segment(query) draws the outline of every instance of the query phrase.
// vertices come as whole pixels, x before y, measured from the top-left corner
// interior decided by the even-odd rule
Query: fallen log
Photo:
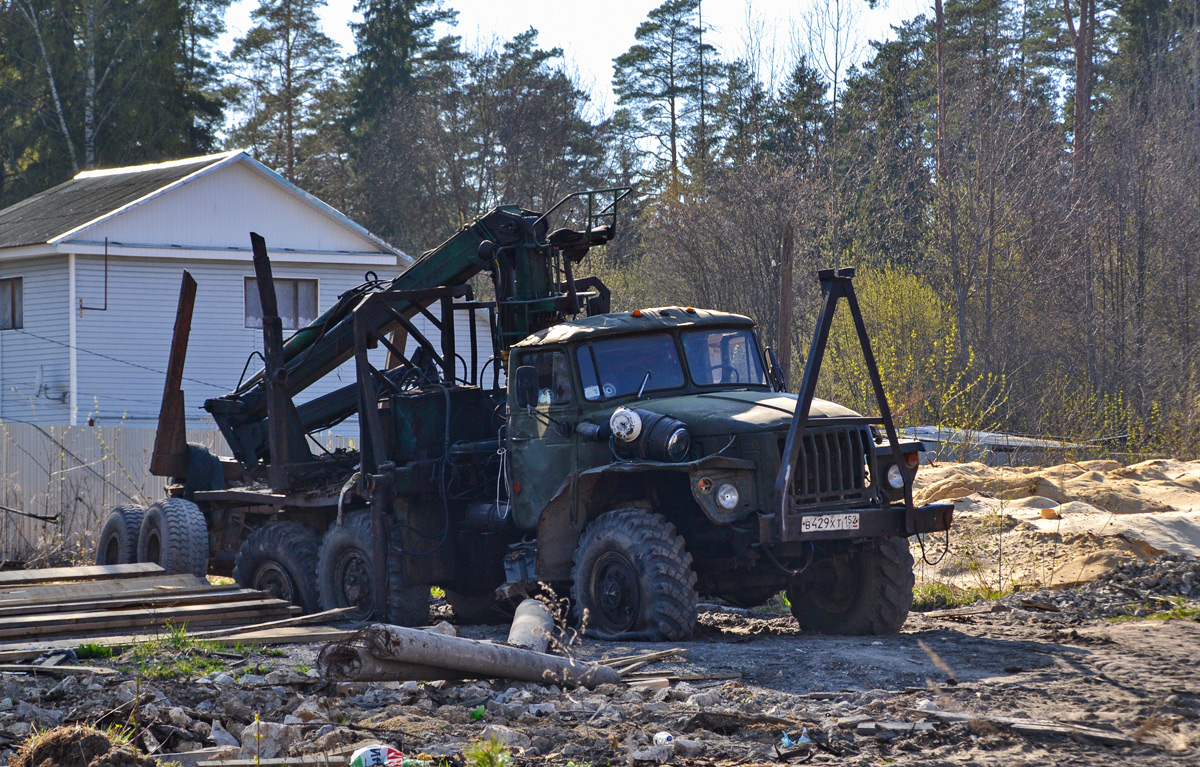
[[[609,683],[621,683],[620,675],[611,668],[523,649],[384,624],[374,624],[361,630],[344,642],[327,645],[318,656],[318,666],[323,676],[332,680],[371,681],[408,679],[423,680],[440,677],[424,675],[411,676],[419,670],[427,674],[456,673],[458,678],[501,678],[572,687],[584,686],[590,688]],[[402,674],[369,678],[362,674]]]
[[[516,609],[507,640],[508,645],[536,652],[543,653],[547,651],[554,626],[553,617],[545,604],[536,599],[524,599]]]

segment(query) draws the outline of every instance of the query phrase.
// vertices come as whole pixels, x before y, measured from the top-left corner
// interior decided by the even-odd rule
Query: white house
[[[234,390],[251,354],[262,347],[260,310],[254,285],[249,232],[263,234],[271,257],[285,334],[312,321],[345,291],[363,282],[368,270],[388,279],[413,262],[411,258],[240,151],[145,166],[82,172],[69,181],[0,211],[0,420],[43,423],[153,426],[158,416],[182,272],[186,267],[199,284],[184,377],[189,426],[211,425],[200,405],[207,398]],[[351,362],[302,393],[300,402],[355,380]],[[255,357],[247,376],[262,366]],[[480,341],[491,343],[484,328]]]

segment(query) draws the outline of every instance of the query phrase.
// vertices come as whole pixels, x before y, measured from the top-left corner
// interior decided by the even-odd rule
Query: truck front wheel
[[[640,509],[621,509],[605,513],[591,523],[580,538],[574,560],[572,595],[575,615],[587,635],[603,639],[658,641],[677,641],[691,636],[696,621],[697,577],[692,568],[692,559],[675,527],[660,515]]]
[[[818,558],[787,590],[792,612],[803,630],[818,633],[845,635],[880,635],[897,633],[905,622],[911,605],[914,582],[913,559],[906,538],[886,537],[863,544],[841,555],[825,559]]]
[[[320,603],[323,610],[354,606],[360,609],[344,617],[351,620],[364,620],[370,617],[401,626],[419,626],[428,622],[430,590],[428,586],[409,586],[402,583],[400,556],[394,547],[389,553],[388,616],[372,616],[375,602],[371,511],[363,510],[347,514],[342,525],[335,524],[326,532],[317,557],[317,581]]]
[[[318,531],[297,521],[279,521],[264,526],[254,531],[243,544],[238,554],[233,572],[234,580],[242,587],[266,591],[276,598],[286,600],[302,608],[306,614],[316,613],[319,608],[316,580],[316,561],[321,540]]]

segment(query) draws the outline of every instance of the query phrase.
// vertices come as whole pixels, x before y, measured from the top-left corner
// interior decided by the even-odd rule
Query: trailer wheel
[[[181,498],[168,498],[157,502],[148,508],[142,520],[137,545],[138,561],[159,563],[168,573],[190,573],[202,578],[208,573],[209,545],[206,520],[196,504]]]
[[[345,617],[351,620],[365,620],[372,617],[374,601],[372,529],[371,512],[367,509],[347,514],[342,525],[332,525],[325,534],[317,558],[316,572],[320,606],[324,610],[353,606],[361,608]],[[402,626],[419,626],[428,622],[430,590],[428,586],[408,586],[400,583],[400,553],[393,548],[389,555],[389,616],[374,618]]]
[[[464,625],[495,625],[509,623],[513,617],[515,608],[511,601],[498,599],[492,592],[481,595],[468,595],[455,591],[445,590],[446,602],[451,606],[457,620]]]
[[[142,520],[146,510],[145,506],[123,505],[113,509],[107,517],[99,535],[95,559],[95,564],[102,565],[129,564],[137,561],[138,542]]]
[[[911,607],[914,582],[912,555],[906,538],[888,537],[875,540],[853,550],[847,555],[813,563],[811,572],[789,586],[787,593],[792,613],[803,630],[819,633],[845,635],[880,635],[897,633],[903,625]]]
[[[264,526],[254,531],[245,541],[239,551],[233,572],[234,580],[243,587],[269,592],[273,597],[291,602],[310,614],[320,610],[316,579],[316,564],[321,540],[319,532],[304,524],[293,521],[279,521]]]
[[[697,577],[692,568],[692,557],[686,550],[684,540],[663,516],[640,509],[620,509],[603,514],[591,523],[581,537],[576,550],[571,593],[574,613],[586,634],[600,638],[657,641],[685,639],[692,634],[696,619]]]

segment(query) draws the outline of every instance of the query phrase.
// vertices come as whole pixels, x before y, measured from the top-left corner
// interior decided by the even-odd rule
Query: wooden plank
[[[352,635],[353,631],[320,626],[313,627],[286,627],[268,630],[240,633],[208,640],[229,647],[237,645],[270,645],[326,643],[343,640]]]
[[[233,629],[223,629],[193,634],[199,637],[215,637],[223,634],[250,631],[256,631],[280,627],[298,625],[306,623],[320,622],[344,616],[357,610],[357,606],[343,607],[312,614],[298,616],[281,620]]]
[[[207,589],[237,588],[236,584],[216,586],[190,574],[177,574],[128,578],[114,580],[40,584],[12,588],[0,589],[0,607],[45,602],[83,601],[109,597],[131,596],[143,594],[186,593]]]
[[[115,599],[105,599],[82,602],[64,602],[56,604],[37,603],[18,606],[0,606],[0,626],[4,625],[6,618],[29,615],[50,615],[67,612],[95,612],[112,611],[135,608],[155,609],[198,604],[212,604],[270,598],[269,593],[250,589],[239,589],[235,587],[227,589],[210,589],[188,594],[161,593]]]
[[[60,649],[76,649],[85,644],[112,647],[124,647],[161,638],[164,634],[160,631],[149,630],[144,632],[94,637],[56,638],[44,639],[33,642],[0,644],[0,662],[34,659],[50,651]],[[340,640],[349,636],[354,632],[324,627],[284,627],[273,629],[238,633],[234,635],[204,640],[226,647],[252,644],[265,646],[287,644],[323,643]],[[195,632],[188,631],[189,636],[195,636]]]
[[[7,673],[18,673],[39,674],[61,678],[67,676],[89,674],[103,676],[110,676],[118,674],[116,670],[104,667],[73,665],[63,665],[47,666],[0,663],[0,672]]]
[[[282,616],[299,610],[283,600],[268,599],[228,603],[197,605],[159,609],[145,609],[68,613],[49,615],[15,616],[0,622],[0,638],[47,636],[68,633],[98,633],[109,630],[161,624],[169,621],[179,624],[195,625],[198,620],[205,619],[210,626],[216,617],[221,623],[248,618],[250,614],[259,619]]]
[[[0,571],[0,587],[4,587],[62,581],[101,580],[159,574],[166,573],[160,565],[153,563],[133,563],[135,564],[98,565],[74,567],[45,568],[28,570]]]

